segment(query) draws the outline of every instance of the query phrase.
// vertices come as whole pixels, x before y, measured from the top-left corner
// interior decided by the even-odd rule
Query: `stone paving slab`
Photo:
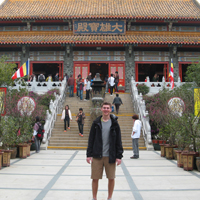
[[[42,151],[38,154],[31,152],[31,156],[26,159],[15,159],[11,160],[11,166],[0,169],[0,200],[43,200],[58,200],[62,199],[71,200],[92,200],[91,181],[90,177],[91,171],[90,165],[86,163],[86,150],[48,150],[46,151]],[[188,172],[178,167],[176,161],[167,159],[160,157],[160,152],[150,151],[140,151],[140,158],[136,160],[129,157],[133,155],[131,150],[125,150],[122,164],[116,168],[116,175],[115,190],[113,196],[113,200],[184,200],[193,200],[200,199],[200,173],[197,171]],[[103,179],[99,181],[99,185],[98,200],[107,200],[107,180],[104,172]]]

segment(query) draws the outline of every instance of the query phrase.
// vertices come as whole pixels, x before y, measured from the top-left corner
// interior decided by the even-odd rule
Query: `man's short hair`
[[[103,107],[105,105],[109,105],[111,109],[112,106],[111,103],[107,102],[103,102],[101,107]]]
[[[116,94],[116,97],[120,96],[118,95],[120,94]]]
[[[117,71],[114,73],[118,74],[118,71]]]
[[[113,74],[111,74],[111,77],[113,77]]]
[[[36,122],[39,122],[40,120],[39,116],[36,116]]]
[[[79,111],[83,111],[83,109],[81,108],[79,108]]]
[[[136,115],[131,116],[133,117],[131,118],[136,120],[139,119],[139,116],[135,114]]]

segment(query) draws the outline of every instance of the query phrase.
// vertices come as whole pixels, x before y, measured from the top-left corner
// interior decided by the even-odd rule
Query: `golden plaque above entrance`
[[[88,21],[82,20],[74,20],[74,29],[73,27],[74,34],[125,34],[126,30],[126,25],[125,20],[102,21],[94,21],[86,20]]]

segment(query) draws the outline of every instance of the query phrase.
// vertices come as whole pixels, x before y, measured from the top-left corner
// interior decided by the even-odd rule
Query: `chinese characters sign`
[[[3,115],[1,116],[5,115],[5,110],[6,96],[6,92],[7,88],[3,87],[0,87],[0,115]]]
[[[74,33],[77,34],[125,34],[125,29],[126,31],[125,25],[125,21],[81,21],[75,20],[74,23]]]

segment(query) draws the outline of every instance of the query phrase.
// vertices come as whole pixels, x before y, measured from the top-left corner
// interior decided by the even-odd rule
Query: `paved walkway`
[[[30,200],[34,199],[39,200],[92,200],[91,190],[90,169],[90,165],[85,162],[85,151],[67,150],[48,150],[46,151],[42,151],[38,154],[32,153],[32,155],[26,159],[18,159],[12,160],[11,167],[0,169],[0,199],[3,200]],[[140,151],[140,159],[132,160],[128,157],[132,156],[132,151],[125,150],[124,157],[122,165],[117,167],[117,173],[115,189],[113,197],[113,200],[166,200],[193,200],[200,199],[200,173],[196,171],[188,172],[176,166],[176,162],[168,160],[160,157],[160,152],[148,151]],[[99,185],[98,200],[106,200],[107,194],[107,178],[104,176]]]

